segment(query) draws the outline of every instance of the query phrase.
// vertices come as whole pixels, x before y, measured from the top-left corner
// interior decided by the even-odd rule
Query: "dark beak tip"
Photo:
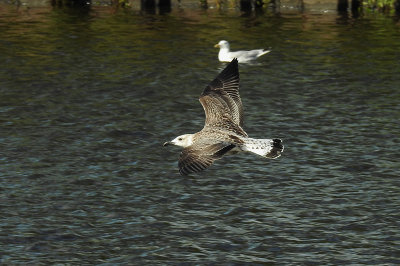
[[[165,142],[163,145],[164,147],[169,145],[170,143],[169,142]]]

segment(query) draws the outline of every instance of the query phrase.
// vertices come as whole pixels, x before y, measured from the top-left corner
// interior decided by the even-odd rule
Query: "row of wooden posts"
[[[141,9],[145,11],[149,11],[156,10],[157,8],[161,11],[168,12],[171,10],[171,0],[140,0],[141,5]],[[362,4],[362,0],[337,0],[337,10],[340,12],[346,12],[350,10],[354,13],[358,12]],[[239,0],[240,6],[241,11],[248,12],[254,9],[262,8],[264,4],[263,0]],[[51,0],[53,5],[66,5],[70,6],[81,7],[90,6],[92,0]],[[279,8],[280,0],[270,0],[270,6]],[[397,14],[400,14],[400,0],[397,0],[395,4],[395,9]],[[123,5],[129,1],[117,0],[112,0],[114,4],[119,5]],[[208,8],[207,0],[199,0],[200,5],[204,8]],[[299,7],[303,6],[303,0],[299,0]],[[218,2],[223,0],[216,0],[218,4]]]

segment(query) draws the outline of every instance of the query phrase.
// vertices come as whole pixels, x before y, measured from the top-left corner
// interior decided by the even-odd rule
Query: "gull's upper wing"
[[[232,123],[241,127],[243,126],[243,108],[239,93],[239,82],[238,61],[235,57],[225,68],[204,90],[199,99],[204,109],[206,116],[205,124],[209,126],[219,125],[228,123]]]

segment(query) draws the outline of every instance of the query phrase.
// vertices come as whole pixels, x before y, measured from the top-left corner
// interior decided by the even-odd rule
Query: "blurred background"
[[[335,1],[317,2],[264,2],[132,1],[21,1],[0,2],[0,264],[117,265],[198,265],[207,264],[232,265],[400,265],[400,154],[399,150],[400,116],[400,25],[395,2],[339,3]],[[285,146],[282,156],[275,160],[266,160],[250,153],[224,157],[204,172],[183,177],[178,174],[177,162],[181,148],[161,145],[177,135],[198,132],[204,126],[204,114],[198,98],[205,87],[227,64],[218,62],[216,44],[221,40],[229,40],[232,50],[271,48],[271,52],[252,63],[239,65],[241,84],[240,91],[245,111],[245,129],[252,138],[282,138]]]

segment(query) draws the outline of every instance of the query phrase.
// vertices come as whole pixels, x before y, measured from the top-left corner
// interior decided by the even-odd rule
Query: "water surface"
[[[368,14],[355,19],[334,14],[272,13],[244,16],[233,10],[219,11],[191,9],[175,9],[169,14],[159,15],[94,8],[88,13],[73,10],[40,8],[25,10],[3,7],[0,19],[0,181],[0,262],[6,264],[160,264],[195,264],[358,265],[400,265],[400,182],[399,123],[400,29],[397,20],[388,16]],[[225,66],[217,61],[217,50],[212,46],[222,39],[230,40],[233,50],[272,47],[272,52],[253,64],[240,64],[242,98],[245,108],[245,128],[251,137],[266,138],[275,137],[284,139],[285,151],[279,159],[267,160],[248,154],[226,157],[204,172],[186,177],[179,176],[177,165],[179,147],[162,148],[162,143],[180,134],[196,132],[203,127],[204,116],[198,97],[204,88]]]

